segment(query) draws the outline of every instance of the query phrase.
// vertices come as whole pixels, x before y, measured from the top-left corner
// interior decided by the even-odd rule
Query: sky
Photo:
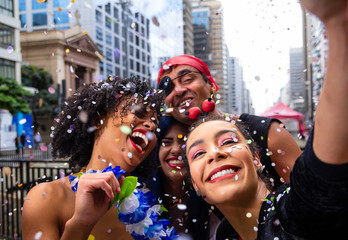
[[[224,10],[224,24],[225,40],[231,56],[239,58],[242,63],[244,80],[247,87],[250,91],[256,114],[260,114],[272,106],[278,100],[280,93],[280,89],[285,86],[289,79],[289,51],[290,47],[302,47],[302,13],[300,5],[296,0],[227,0],[221,0]]]

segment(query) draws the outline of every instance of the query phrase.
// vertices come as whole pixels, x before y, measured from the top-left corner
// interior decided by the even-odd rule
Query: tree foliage
[[[53,79],[51,74],[45,70],[39,68],[35,66],[29,65],[23,65],[21,71],[22,69],[22,81],[24,85],[36,88],[38,90],[30,100],[30,106],[34,115],[39,115],[48,114],[55,115],[56,108],[58,104],[58,97],[55,89],[50,86],[53,84]],[[50,88],[54,90],[50,92],[48,90]]]
[[[1,76],[0,77],[0,109],[5,109],[9,111],[12,115],[15,115],[17,111],[18,112],[26,113],[30,113],[30,108],[28,103],[25,99],[31,96],[31,93],[23,88],[16,80],[12,79],[8,79]]]

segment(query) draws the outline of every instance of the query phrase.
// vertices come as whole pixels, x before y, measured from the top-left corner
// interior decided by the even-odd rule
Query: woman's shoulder
[[[68,176],[63,178],[49,182],[44,182],[36,185],[30,190],[24,200],[32,203],[29,205],[38,205],[42,208],[44,208],[46,204],[52,210],[54,206],[58,206],[65,202],[70,198],[74,197],[74,194],[70,187]]]

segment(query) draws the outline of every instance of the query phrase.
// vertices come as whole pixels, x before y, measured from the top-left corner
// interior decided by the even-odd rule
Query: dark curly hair
[[[119,112],[122,123],[123,118],[135,104],[143,104],[147,112],[152,112],[152,117],[155,117],[155,121],[158,127],[158,118],[163,105],[163,94],[155,90],[146,82],[133,77],[124,79],[117,77],[109,77],[108,79],[97,83],[83,84],[72,96],[68,97],[63,104],[63,108],[56,120],[56,126],[53,132],[53,138],[52,145],[53,149],[52,154],[54,158],[69,158],[69,166],[73,172],[77,172],[89,163],[92,153],[95,136],[94,130],[103,126],[100,124],[101,120],[106,118],[110,113]],[[141,177],[146,178],[155,163],[154,162],[153,154],[149,154],[149,156],[132,172]],[[124,104],[119,104],[124,100]]]

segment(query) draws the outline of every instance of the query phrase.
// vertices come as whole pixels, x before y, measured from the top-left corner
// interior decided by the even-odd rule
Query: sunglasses
[[[189,70],[172,79],[168,76],[163,77],[160,81],[158,85],[158,89],[163,90],[166,98],[170,93],[171,93],[174,87],[173,83],[171,82],[179,78],[181,78],[190,73],[197,73],[202,74],[202,73],[198,71],[193,71]]]

